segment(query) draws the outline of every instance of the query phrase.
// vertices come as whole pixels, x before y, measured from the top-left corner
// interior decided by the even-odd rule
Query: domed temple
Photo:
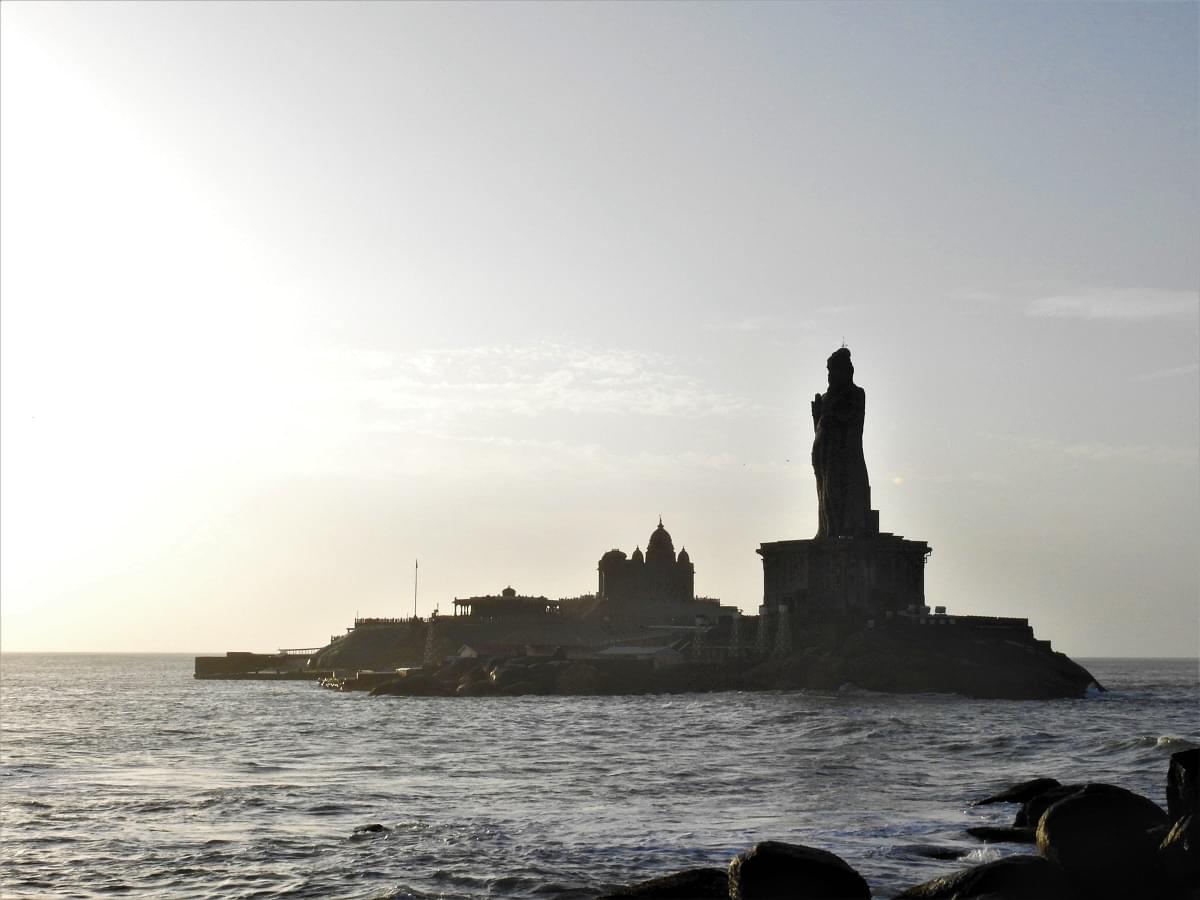
[[[598,564],[598,611],[607,617],[658,621],[691,620],[697,615],[717,615],[720,608],[719,601],[708,598],[696,598],[694,590],[694,566],[685,547],[676,555],[672,538],[659,518],[658,524],[650,536],[644,554],[639,545],[628,558],[620,549],[613,549],[603,554]]]

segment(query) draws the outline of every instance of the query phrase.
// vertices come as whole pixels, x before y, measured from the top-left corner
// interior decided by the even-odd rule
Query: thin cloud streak
[[[811,327],[813,323],[806,321],[789,321],[773,315],[749,315],[738,318],[709,322],[704,327],[706,331],[717,333],[730,333],[753,334],[765,331],[796,330]]]
[[[712,389],[697,378],[680,370],[670,357],[624,350],[597,350],[542,341],[534,344],[471,347],[394,355],[354,348],[320,352],[317,357],[336,371],[335,383],[342,402],[369,408],[385,427],[389,418],[402,413],[430,413],[448,421],[484,412],[530,417],[548,413],[615,414],[694,419],[755,412],[759,405],[744,397]]]
[[[1036,438],[1008,438],[1013,442],[1031,451],[1051,452],[1067,457],[1095,462],[1134,461],[1158,465],[1176,465],[1192,468],[1199,466],[1200,462],[1194,449],[1157,445],[1116,445],[1099,442],[1079,443],[1066,443],[1052,439]]]
[[[1194,362],[1192,363],[1160,370],[1152,371],[1135,376],[1133,380],[1138,381],[1147,381],[1165,379],[1180,377],[1200,373],[1200,363]]]
[[[1028,316],[1043,318],[1070,318],[1090,320],[1133,321],[1188,318],[1195,317],[1200,309],[1200,297],[1194,292],[1151,289],[1107,289],[1097,291],[1045,296],[1031,301],[1025,310]]]

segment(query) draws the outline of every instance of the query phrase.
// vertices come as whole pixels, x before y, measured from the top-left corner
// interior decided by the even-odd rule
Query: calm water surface
[[[1162,802],[1169,753],[1200,742],[1200,693],[1196,660],[1082,660],[1112,693],[1075,701],[1030,702],[974,701],[949,696],[803,692],[622,698],[381,698],[326,692],[309,683],[194,682],[190,656],[18,655],[0,656],[0,893],[5,897],[80,896],[431,898],[436,897],[590,897],[604,888],[689,866],[726,864],[731,855],[765,838],[806,843],[838,853],[866,877],[878,898],[949,870],[1020,848],[982,848],[962,833],[970,824],[1009,823],[1012,808],[970,808],[969,802],[1006,783],[1038,775],[1115,782]],[[966,861],[940,863],[919,856],[917,846],[958,847]],[[382,835],[352,836],[355,827],[376,821],[393,830]]]

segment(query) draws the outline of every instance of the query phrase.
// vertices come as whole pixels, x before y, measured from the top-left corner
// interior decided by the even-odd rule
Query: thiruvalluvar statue
[[[865,391],[854,383],[850,350],[843,346],[828,357],[828,390],[823,394],[817,394],[811,404],[815,434],[812,450],[812,460],[817,486],[819,522],[816,538],[852,537],[869,533],[870,509],[870,490],[862,443],[865,408]]]

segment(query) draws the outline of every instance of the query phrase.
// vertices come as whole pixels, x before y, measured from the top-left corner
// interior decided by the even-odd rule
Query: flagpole
[[[418,560],[414,560],[414,591],[413,595],[414,609],[414,621],[417,617],[417,594],[418,584],[419,562]]]

